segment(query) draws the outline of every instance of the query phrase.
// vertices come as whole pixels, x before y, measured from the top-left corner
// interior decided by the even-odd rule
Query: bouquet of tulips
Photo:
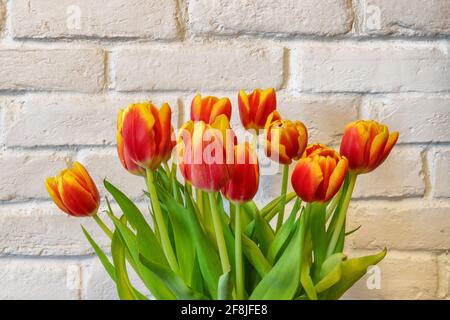
[[[249,94],[243,91],[238,94],[239,113],[243,127],[252,133],[251,142],[239,143],[237,135],[230,125],[232,108],[229,98],[203,97],[196,95],[191,104],[191,119],[179,130],[177,140],[171,122],[171,108],[165,103],[159,110],[150,102],[132,104],[119,112],[117,127],[117,149],[119,159],[129,173],[143,177],[150,206],[148,212],[143,212],[121,191],[108,181],[103,182],[118,207],[114,210],[106,196],[107,213],[112,229],[97,215],[100,199],[97,187],[84,167],[77,162],[57,176],[46,180],[47,190],[58,207],[69,215],[77,217],[92,216],[111,241],[110,255],[106,254],[83,227],[84,233],[116,286],[120,299],[147,299],[150,295],[157,299],[339,299],[370,267],[385,258],[386,250],[374,255],[350,259],[343,253],[345,238],[356,230],[346,231],[346,216],[357,176],[373,171],[386,159],[398,138],[398,132],[390,133],[387,127],[376,122],[360,120],[346,125],[339,152],[319,143],[308,145],[307,129],[302,122],[283,119],[276,109],[276,94],[273,89],[257,90]],[[280,163],[283,174],[280,196],[259,207],[253,200],[259,185],[260,167],[256,150],[258,136],[262,139],[263,151],[271,163]],[[139,292],[128,277],[130,267],[138,275],[149,292]],[[295,192],[287,193],[289,179]],[[291,174],[288,169],[294,160],[296,164]],[[176,146],[176,157],[172,158]],[[285,213],[288,202],[289,213]]]

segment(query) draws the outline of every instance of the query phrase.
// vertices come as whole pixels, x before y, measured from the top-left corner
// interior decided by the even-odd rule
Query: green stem
[[[337,243],[342,230],[345,226],[344,227],[347,212],[351,198],[356,182],[357,174],[353,172],[349,172],[349,184],[347,190],[345,191],[344,198],[340,207],[336,224],[335,228],[333,232],[332,237],[329,244],[327,252],[327,257],[331,256],[334,252]]]
[[[245,298],[244,289],[244,276],[242,256],[242,232],[241,227],[242,229],[241,222],[241,206],[238,204],[236,204],[235,209],[235,252],[236,274],[236,294],[237,300],[242,300]]]
[[[326,208],[326,217],[325,221],[327,222],[334,212],[338,205],[341,197],[342,195],[342,190],[343,188],[341,187],[338,192],[333,198]]]
[[[204,219],[204,215],[203,200],[203,194],[202,190],[198,189],[196,189],[196,198],[198,206],[202,220]]]
[[[221,219],[219,213],[215,197],[215,193],[208,193],[209,197],[212,215],[214,230],[218,247],[223,273],[230,271],[230,265],[226,246],[224,236]]]
[[[96,222],[99,226],[105,233],[110,239],[112,239],[113,233],[100,218],[97,214],[94,214],[93,217]]]
[[[155,217],[161,240],[161,245],[169,264],[171,268],[175,273],[180,274],[180,270],[172,247],[169,238],[167,229],[162,213],[154,182],[154,174],[152,170],[148,169],[146,170],[147,176],[147,184],[154,212]]]
[[[283,170],[283,178],[282,183],[281,198],[279,206],[279,211],[277,223],[276,227],[276,231],[278,231],[281,227],[283,223],[284,219],[285,206],[286,202],[286,197],[288,180],[289,172],[289,165],[284,165]]]

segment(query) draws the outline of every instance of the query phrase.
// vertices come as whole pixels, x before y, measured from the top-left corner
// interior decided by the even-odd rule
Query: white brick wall
[[[189,115],[190,101],[195,92],[230,97],[234,106],[233,123],[238,125],[237,90],[272,86],[278,90],[280,112],[287,117],[301,120],[308,126],[312,142],[320,141],[337,147],[345,124],[358,118],[373,118],[389,125],[391,129],[400,131],[399,144],[381,169],[359,179],[348,221],[349,227],[363,226],[346,242],[350,256],[387,247],[391,249],[381,267],[381,289],[369,291],[363,278],[345,298],[396,299],[450,299],[450,265],[447,253],[450,248],[450,40],[450,0],[286,0],[129,0],[0,0],[0,126],[0,298],[73,299],[117,298],[114,288],[92,252],[80,229],[84,224],[107,251],[109,243],[91,220],[66,217],[49,201],[43,185],[45,177],[53,175],[70,160],[79,160],[87,165],[104,195],[101,180],[106,176],[135,199],[142,200],[143,181],[124,172],[115,156],[115,126],[117,110],[130,102],[149,99],[159,104],[167,100],[174,109],[173,121],[178,127]],[[263,177],[257,199],[260,203],[277,194],[280,177]]]

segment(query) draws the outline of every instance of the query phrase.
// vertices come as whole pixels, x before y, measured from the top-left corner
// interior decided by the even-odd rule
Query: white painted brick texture
[[[109,241],[91,219],[75,219],[62,214],[48,198],[44,185],[45,178],[54,175],[72,161],[80,161],[88,167],[103,196],[102,180],[106,177],[138,202],[145,212],[144,180],[126,173],[116,156],[115,133],[117,111],[132,102],[150,100],[157,105],[167,101],[173,108],[172,122],[176,128],[189,118],[190,101],[197,91],[205,95],[229,96],[233,105],[232,125],[238,126],[237,94],[239,89],[251,90],[257,87],[277,88],[278,109],[284,117],[303,121],[310,131],[310,142],[323,142],[338,149],[345,124],[360,118],[377,120],[400,132],[399,144],[381,167],[374,172],[359,177],[347,222],[349,229],[361,225],[361,229],[349,237],[346,244],[350,257],[388,247],[388,255],[381,265],[381,289],[368,290],[365,277],[346,295],[345,299],[450,299],[450,240],[450,1],[446,0],[271,0],[11,0],[0,0],[0,215],[0,299],[117,299],[116,291],[81,232],[80,224],[84,225],[103,248],[109,253]],[[263,203],[279,194],[280,175],[263,177],[255,201]]]
[[[176,0],[130,0],[126,1],[120,0],[61,0],[57,1],[37,0],[14,0],[12,4],[12,33],[15,38],[47,38],[70,37],[142,38],[157,39],[173,39],[177,37]]]

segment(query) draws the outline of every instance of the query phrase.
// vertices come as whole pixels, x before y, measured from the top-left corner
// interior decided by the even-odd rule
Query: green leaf
[[[338,282],[341,278],[342,274],[341,262],[345,260],[346,256],[342,253],[338,253],[332,255],[325,260],[320,271],[320,279],[315,286],[316,291],[320,293],[328,289]]]
[[[260,213],[262,217],[266,218],[266,220],[272,220],[267,218],[269,214],[271,214],[274,209],[276,210],[275,213],[275,215],[279,206],[279,202],[281,201],[282,197],[283,196],[280,196],[269,202],[266,206],[261,209]],[[290,202],[291,200],[295,198],[296,195],[295,192],[291,192],[286,195],[286,204]]]
[[[133,228],[138,232],[138,236],[141,241],[145,243],[148,248],[152,253],[153,259],[164,265],[169,265],[163,251],[156,237],[145,218],[137,207],[127,196],[114,186],[106,180],[104,180],[105,187],[115,199],[122,211],[125,216]]]
[[[258,246],[248,237],[244,234],[242,234],[242,246],[243,252],[246,257],[250,263],[258,273],[262,277],[266,276],[272,268],[272,266],[267,260],[262,253]]]
[[[302,256],[300,277],[300,281],[302,285],[305,292],[310,300],[318,300],[317,294],[314,285],[313,281],[310,275],[310,268],[312,252],[312,241],[311,228],[307,225],[311,223],[312,204],[308,204],[305,210],[305,214],[307,214],[306,221],[307,229],[304,241],[304,247],[302,252]]]
[[[147,259],[143,255],[139,255],[139,259],[144,266],[145,266],[160,278],[171,290],[175,295],[178,300],[207,300],[208,298],[202,294],[195,291],[188,287],[178,275],[168,268]]]
[[[348,236],[354,233],[359,230],[362,226],[363,225],[359,225],[359,226],[350,231],[345,233],[345,236]]]
[[[273,241],[275,236],[273,231],[268,222],[264,219],[258,214],[255,217],[255,233],[256,239],[257,239],[260,246],[261,250],[266,255]]]
[[[385,249],[377,254],[358,258],[350,259],[346,260],[341,263],[342,272],[340,281],[330,288],[328,292],[327,299],[333,300],[337,300],[355,283],[366,274],[367,270],[369,266],[375,265],[379,262],[385,257],[387,250]]]
[[[135,266],[135,270],[151,293],[158,299],[170,300],[176,298],[173,294],[158,277],[143,266],[139,259],[140,249],[142,248],[148,258],[153,259],[152,251],[143,240],[143,239],[136,235],[128,228],[124,222],[111,215],[109,216],[113,221],[117,232],[119,233],[124,244],[128,250],[131,259],[130,263]]]
[[[82,225],[82,230],[85,236],[93,248],[103,266],[113,281],[115,281],[115,270],[114,266],[110,261],[104,252],[93,239],[84,227]]]
[[[166,205],[163,206],[167,211],[171,224],[173,231],[173,235],[175,246],[176,255],[181,272],[182,277],[189,287],[192,285],[192,279],[194,267],[196,253],[195,252],[195,247],[193,246],[194,240],[194,236],[189,228],[188,222],[185,216],[173,211],[168,210]],[[161,197],[168,195],[168,193],[162,194],[165,192],[161,191]],[[174,201],[179,202],[174,199]]]
[[[270,263],[274,263],[277,259],[277,258],[282,252],[292,235],[295,230],[295,224],[296,216],[301,206],[301,201],[298,197],[293,208],[289,217],[277,233],[268,250],[267,259]]]
[[[115,269],[115,273],[116,285],[119,297],[122,300],[136,300],[137,298],[133,291],[131,284],[129,280],[126,268],[125,255],[125,249],[119,236],[118,232],[114,232],[112,240],[111,248],[112,258],[114,263]]]
[[[93,248],[96,253],[97,256],[101,262],[103,266],[113,281],[116,282],[116,277],[114,265],[112,264],[104,252],[97,244],[92,238],[84,227],[82,227],[83,232]],[[132,289],[134,292],[135,296],[136,296],[141,300],[147,300],[148,298],[133,287]]]
[[[285,251],[278,261],[267,275],[262,279],[253,292],[250,297],[251,300],[270,300],[274,299],[281,300],[290,300],[294,298],[299,286],[301,262],[302,258],[303,243],[305,232],[305,213],[300,216],[298,227],[293,237]]]
[[[218,286],[218,300],[232,300],[233,283],[230,270],[220,276]]]
[[[312,240],[313,245],[314,261],[315,268],[319,270],[326,257],[326,253],[328,245],[327,237],[326,232],[326,205],[315,202],[311,204],[310,219],[310,224]]]
[[[164,203],[165,203],[170,214],[177,215],[189,231],[193,237],[200,269],[207,288],[213,298],[217,298],[217,286],[219,278],[222,273],[220,260],[216,250],[203,231],[193,211],[192,199],[188,191],[185,191],[185,199],[187,206],[190,210],[182,206],[177,202],[168,194],[166,193],[162,199]]]

